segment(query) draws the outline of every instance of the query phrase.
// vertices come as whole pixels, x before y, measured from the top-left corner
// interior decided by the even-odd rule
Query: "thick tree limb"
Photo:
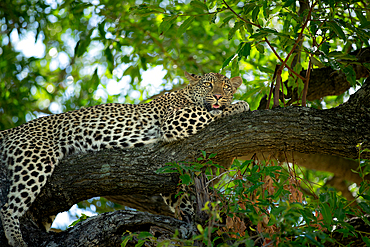
[[[174,234],[176,229],[179,229],[180,236],[188,236],[190,232],[190,228],[188,224],[182,221],[166,216],[156,215],[130,210],[120,210],[115,212],[105,213],[85,220],[79,223],[65,231],[58,233],[50,232],[52,233],[41,232],[40,230],[30,223],[26,223],[27,227],[27,231],[24,237],[26,242],[30,243],[29,246],[57,246],[61,247],[94,246],[119,246],[122,242],[122,236],[128,231],[133,232],[139,232],[143,231],[150,232],[154,226],[160,228],[164,231]]]
[[[156,170],[167,162],[184,161],[192,161],[200,155],[200,149],[210,153],[217,153],[216,161],[258,152],[299,152],[309,154],[326,154],[355,159],[358,157],[357,143],[362,143],[362,148],[370,148],[370,112],[368,99],[370,95],[370,85],[369,81],[345,104],[336,108],[325,110],[297,107],[278,108],[271,110],[256,111],[242,114],[215,122],[211,124],[197,135],[175,143],[159,143],[140,148],[121,150],[107,150],[98,152],[75,154],[65,158],[56,168],[52,177],[22,221],[27,223],[22,226],[22,231],[26,233],[33,232],[26,220],[31,217],[37,224],[43,218],[67,210],[77,202],[96,196],[122,196],[145,195],[150,197],[165,192],[175,192],[178,180],[177,176],[173,174],[157,174]],[[53,241],[59,247],[68,236],[58,239],[52,234],[47,234],[43,241]],[[6,243],[5,237],[0,231],[0,241],[1,245]],[[370,159],[370,153],[364,152],[362,158]],[[6,178],[1,187],[2,193],[6,185]],[[74,230],[69,230],[67,234],[72,234]],[[5,173],[0,173],[1,179]]]

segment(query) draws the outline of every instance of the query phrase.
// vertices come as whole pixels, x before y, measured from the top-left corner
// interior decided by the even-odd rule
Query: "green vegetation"
[[[122,102],[131,103],[141,101],[161,91],[175,89],[185,83],[182,76],[184,70],[194,73],[221,72],[233,76],[239,74],[243,76],[245,85],[236,97],[248,101],[252,109],[256,109],[262,96],[268,94],[275,67],[283,62],[296,72],[307,67],[311,56],[312,66],[328,66],[344,71],[352,86],[362,81],[356,81],[353,67],[347,62],[355,59],[349,52],[369,45],[369,8],[363,1],[309,1],[309,7],[294,1],[274,1],[228,2],[218,1],[200,2],[154,1],[144,2],[107,0],[97,1],[51,1],[21,0],[17,2],[6,0],[0,3],[0,23],[1,27],[0,44],[0,129],[11,128],[43,114],[49,114],[107,102]],[[155,88],[151,85],[141,86],[142,72],[161,65],[165,73],[161,86]],[[23,43],[18,42],[30,36],[43,44],[45,49],[30,57],[19,51]],[[330,107],[341,104],[347,93],[311,102],[314,107]],[[300,93],[303,88],[302,80],[285,68],[282,72],[282,80],[289,79],[288,86],[298,86]],[[113,80],[120,83],[124,89],[112,95],[106,93],[107,84]],[[300,56],[300,62],[290,67],[295,55]]]
[[[242,162],[235,160],[229,171],[225,174],[220,176],[220,166],[209,160],[217,155],[212,154],[207,158],[203,152],[203,157],[197,158],[201,163],[171,163],[157,171],[162,173],[177,172],[181,174],[181,184],[188,186],[194,185],[194,180],[203,170],[210,180],[216,177],[223,177],[215,186],[209,188],[213,203],[206,203],[203,210],[209,217],[207,221],[197,225],[199,233],[190,240],[179,239],[176,233],[171,240],[161,241],[149,233],[126,233],[122,245],[125,246],[134,236],[139,240],[136,246],[140,246],[146,242],[160,242],[157,246],[166,246],[174,242],[181,246],[199,246],[199,241],[208,246],[238,246],[242,244],[249,246],[273,244],[275,246],[324,246],[328,242],[338,246],[346,246],[333,233],[339,233],[346,237],[350,236],[361,239],[366,243],[370,242],[369,233],[354,228],[348,221],[355,216],[359,217],[363,216],[363,212],[370,213],[370,198],[368,194],[370,183],[364,179],[364,175],[369,173],[369,162],[360,164],[360,170],[362,179],[356,199],[360,199],[359,207],[354,207],[353,201],[349,202],[333,189],[314,183],[308,183],[304,176],[308,171],[293,164],[287,165],[274,161],[262,162],[256,159]],[[320,180],[325,180],[329,178],[330,174],[319,172]],[[370,225],[368,218],[363,218],[366,224]],[[368,167],[364,174],[361,167]],[[309,193],[302,193],[302,191],[309,191]],[[194,186],[190,190],[194,191]]]

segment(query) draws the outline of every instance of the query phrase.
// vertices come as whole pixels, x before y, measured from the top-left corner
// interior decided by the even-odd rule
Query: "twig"
[[[247,20],[243,18],[239,15],[227,4],[225,0],[223,0],[224,3],[230,11],[234,13],[237,17],[246,23],[250,24],[259,28],[260,28],[262,27],[258,24],[252,23],[254,22],[247,21]]]
[[[282,71],[283,67],[284,66],[285,66],[288,60],[296,48],[299,43],[300,40],[302,39],[303,33],[308,23],[308,22],[311,18],[311,14],[314,6],[316,5],[317,1],[314,3],[313,3],[307,15],[307,18],[305,22],[302,27],[302,29],[293,47],[285,59],[281,67],[280,68]]]
[[[303,93],[302,98],[302,106],[306,107],[306,99],[308,88],[309,81],[310,77],[311,69],[311,64],[312,56],[311,54],[309,61],[308,67],[306,73],[306,77],[304,85]]]
[[[206,183],[206,187],[207,186],[213,181],[219,178],[225,174],[228,173],[235,171],[238,171],[236,170],[229,170],[227,171],[226,171],[210,180]]]
[[[304,80],[304,77],[303,77],[297,73],[291,68],[287,65],[286,64],[286,60],[284,64],[284,62],[280,56],[277,53],[269,41],[265,37],[265,41],[276,56],[283,64],[286,68],[298,77],[303,80]],[[224,3],[230,11],[236,15],[237,17],[238,18],[246,23],[250,24],[259,28],[263,28],[258,24],[256,24],[252,22],[248,21],[239,15],[227,4],[225,0],[223,0]],[[297,42],[299,41],[300,37],[299,37]],[[304,24],[307,25],[307,22]],[[294,50],[295,48],[291,49]],[[304,31],[304,28],[303,29]],[[303,34],[303,31],[302,32]]]
[[[276,79],[275,90],[274,97],[274,101],[273,108],[278,107],[279,105],[279,96],[280,84],[282,84],[281,73],[282,73],[281,66],[280,67],[277,72]]]

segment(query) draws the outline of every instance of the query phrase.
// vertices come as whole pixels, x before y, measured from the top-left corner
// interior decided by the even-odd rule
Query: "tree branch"
[[[159,228],[171,236],[174,234],[176,229],[178,229],[181,237],[187,237],[190,233],[191,227],[185,222],[166,216],[156,215],[130,210],[121,210],[113,212],[104,213],[94,217],[91,217],[62,232],[58,233],[52,232],[48,233],[40,231],[35,225],[30,222],[26,222],[23,228],[27,228],[27,231],[24,231],[24,239],[29,243],[29,247],[50,246],[66,247],[89,246],[119,246],[122,242],[122,236],[128,231],[134,233],[144,231],[149,232],[153,231],[153,227]]]

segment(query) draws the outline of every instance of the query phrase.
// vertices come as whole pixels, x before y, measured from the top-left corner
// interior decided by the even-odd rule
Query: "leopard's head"
[[[233,95],[236,91],[238,87],[242,84],[242,79],[240,76],[229,79],[225,76],[217,73],[208,73],[202,76],[191,74],[185,72],[185,76],[189,81],[188,91],[190,95],[192,101],[196,104],[204,107],[213,115],[217,115],[221,114],[224,109],[232,103]]]

